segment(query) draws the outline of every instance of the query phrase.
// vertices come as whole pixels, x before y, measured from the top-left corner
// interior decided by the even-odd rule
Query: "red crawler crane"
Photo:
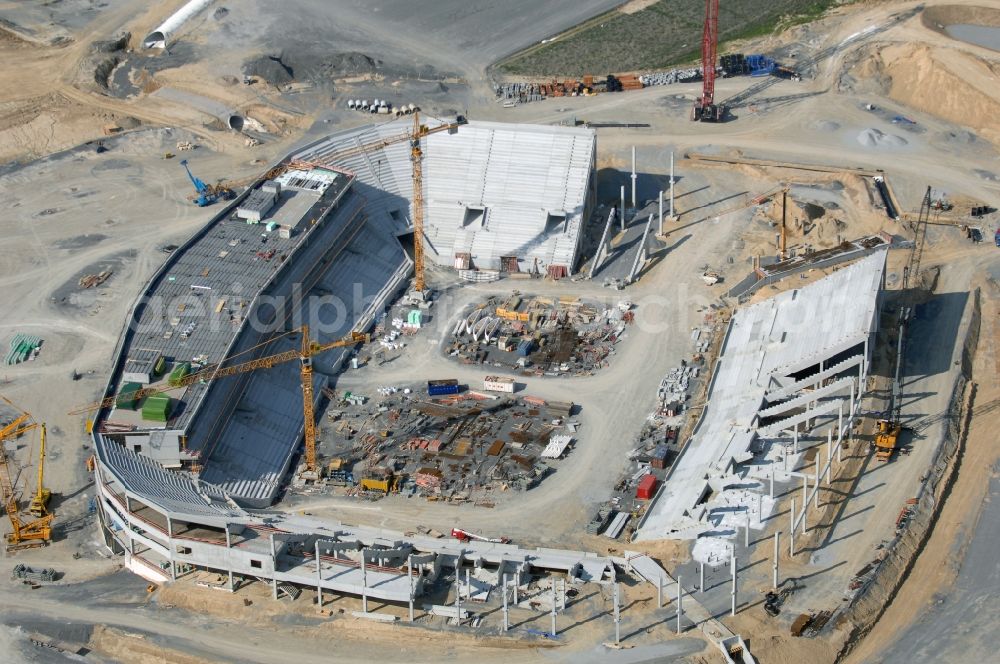
[[[702,43],[702,65],[703,89],[701,97],[696,100],[692,113],[692,120],[706,122],[717,122],[721,121],[725,111],[724,106],[714,104],[714,92],[716,73],[716,60],[718,40],[718,0],[706,0],[706,9]]]

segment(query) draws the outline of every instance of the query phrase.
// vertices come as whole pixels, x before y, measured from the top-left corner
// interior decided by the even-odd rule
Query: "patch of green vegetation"
[[[531,47],[499,63],[497,69],[506,74],[528,76],[575,76],[659,69],[699,59],[704,16],[704,0],[661,0],[631,16],[615,11],[590,20],[551,43]],[[757,37],[817,19],[837,0],[773,0],[765,3],[746,0],[729,0],[720,4],[719,31],[720,42]]]

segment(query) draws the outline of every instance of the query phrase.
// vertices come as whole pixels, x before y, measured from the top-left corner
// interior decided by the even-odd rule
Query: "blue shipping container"
[[[457,379],[448,379],[444,380],[438,380],[428,381],[427,386],[428,395],[435,396],[457,394],[459,393],[459,385]]]
[[[529,339],[519,342],[516,353],[521,356],[528,356],[533,349],[534,345],[534,341],[531,339]]]

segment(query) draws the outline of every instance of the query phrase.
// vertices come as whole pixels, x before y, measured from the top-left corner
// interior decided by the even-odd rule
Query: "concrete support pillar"
[[[659,234],[663,236],[663,196],[664,192],[660,189],[658,197],[658,222]]]
[[[503,590],[502,594],[503,608],[503,631],[507,632],[509,628],[509,615],[508,598],[509,584],[508,575],[504,572],[503,579]]]
[[[770,473],[770,491],[769,495],[772,500],[774,497],[774,483],[775,471],[772,465]]]
[[[829,487],[832,481],[832,461],[833,457],[832,452],[833,447],[832,434],[832,429],[828,429],[827,452],[826,481]]]
[[[838,435],[838,439],[843,437],[843,403],[841,400],[838,405],[838,423],[837,427]]]
[[[620,222],[621,230],[624,231],[625,229],[625,216],[626,218],[625,209],[625,187],[626,186],[622,185],[620,191],[621,200],[620,213]]]
[[[322,609],[323,605],[322,576],[320,550],[319,540],[317,539],[314,552],[316,567],[317,595],[317,609]]]
[[[802,478],[802,496],[803,518],[803,535],[805,532],[805,515],[808,510],[808,477],[806,473],[803,473]]]
[[[620,584],[616,581],[614,584],[614,595],[613,599],[614,605],[613,617],[615,626],[615,643],[617,646],[620,642]]]
[[[562,579],[560,583],[560,610],[565,611],[566,609],[566,601],[567,597],[566,586],[566,580]]]
[[[819,506],[820,467],[820,450],[817,449],[814,474],[814,485],[815,489],[813,494],[814,502],[814,508],[818,510]]]
[[[362,613],[368,613],[367,592],[367,578],[366,549],[362,547],[361,554],[362,588]]]
[[[669,217],[672,222],[676,219],[674,203],[674,154],[671,150],[670,175],[669,204]]]
[[[515,572],[515,576],[513,592],[513,601],[515,606],[518,605],[518,589],[520,582],[520,567]]]
[[[790,533],[789,538],[790,556],[794,556],[795,552],[794,546],[795,526],[795,501],[793,497],[791,500],[790,515]]]
[[[745,547],[749,547],[750,543],[750,527],[751,517],[749,505],[746,512],[745,541]]]
[[[278,600],[277,583],[277,556],[275,544],[274,534],[273,532],[269,534],[270,547],[272,566],[272,591],[273,599]]]
[[[681,634],[682,630],[682,618],[683,614],[682,599],[682,593],[681,576],[678,575],[677,580],[677,635]]]
[[[731,594],[731,615],[735,617],[736,613],[737,587],[737,558],[734,552],[731,558],[731,573],[732,577]]]
[[[456,595],[455,600],[455,606],[458,623],[461,624],[461,576],[458,564],[456,564],[455,583],[455,591]]]
[[[635,146],[632,146],[632,155],[631,188],[631,193],[632,207],[636,209],[638,208],[637,203],[637,176],[636,169]]]
[[[776,531],[774,535],[773,568],[772,573],[772,585],[774,590],[777,590],[778,586],[779,562],[780,531]]]
[[[407,572],[409,583],[408,614],[408,618],[411,623],[414,621],[414,607],[415,581],[413,575],[412,553],[407,558]]]
[[[551,628],[550,635],[555,638],[556,634],[556,618],[557,612],[556,581],[553,577],[551,587],[551,610],[550,614],[551,618]]]
[[[663,608],[663,600],[662,596],[663,588],[663,579],[659,578],[657,582],[657,609]]]
[[[799,453],[798,438],[798,423],[795,423],[793,431],[793,445],[794,453],[797,454]]]
[[[705,589],[705,585],[704,574],[705,566],[704,562],[700,562],[700,575],[699,592],[703,594]]]

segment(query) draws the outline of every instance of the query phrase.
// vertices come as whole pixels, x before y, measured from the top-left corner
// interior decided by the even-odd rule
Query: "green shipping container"
[[[146,398],[142,408],[142,419],[151,421],[162,422],[166,422],[169,418],[171,407],[171,399],[164,395],[158,394]]]
[[[116,398],[115,404],[117,408],[122,408],[132,410],[136,410],[139,404],[139,400],[134,394],[143,387],[138,383],[131,382],[123,384]]]
[[[156,376],[160,376],[164,373],[166,365],[165,357],[160,356],[157,360],[154,366],[154,372]]]
[[[191,365],[187,362],[184,362],[174,367],[169,376],[168,382],[171,386],[176,387],[180,385],[180,383],[190,372]]]

